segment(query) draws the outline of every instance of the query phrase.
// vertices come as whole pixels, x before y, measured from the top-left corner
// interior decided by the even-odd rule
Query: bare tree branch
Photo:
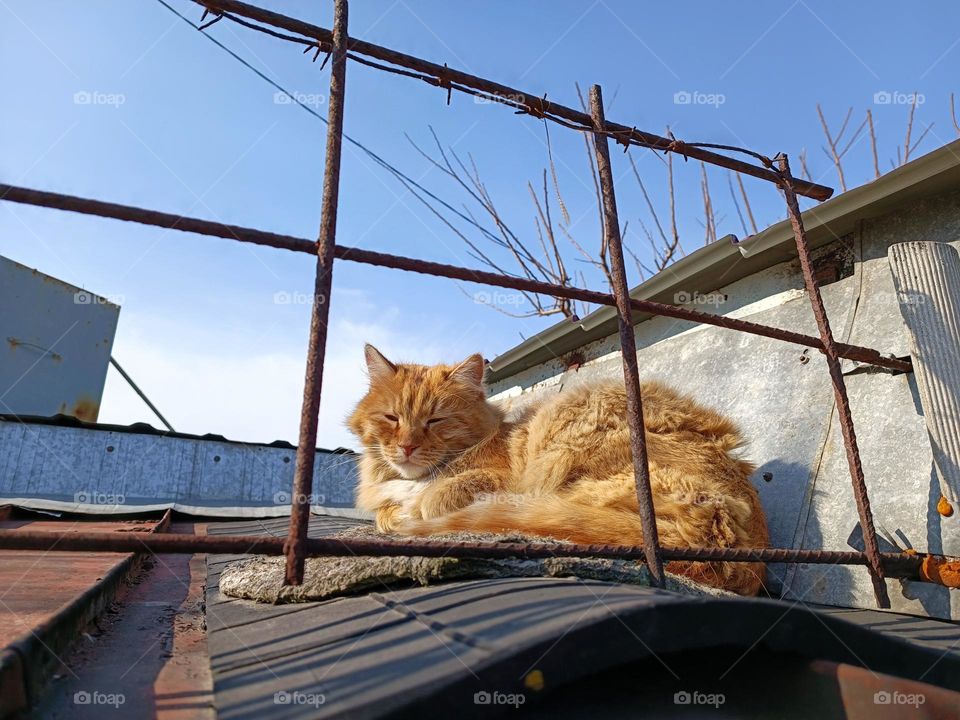
[[[701,189],[703,201],[705,234],[704,245],[710,244],[717,239],[714,213],[712,203],[705,163],[700,160],[701,172]]]
[[[867,120],[866,118],[853,133],[844,147],[840,150],[840,145],[853,111],[853,107],[849,108],[839,129],[835,136],[831,133],[819,103],[816,106],[822,129],[826,138],[829,149],[823,148],[825,154],[832,159],[838,174],[838,180],[842,191],[846,191],[847,187],[842,165],[842,158],[852,146],[863,130]]]
[[[954,93],[951,92],[950,99],[950,108],[952,123],[959,138],[960,136],[960,124],[958,121],[954,101]]]
[[[868,122],[869,132],[873,162],[874,172],[874,180],[880,177],[879,163],[878,158],[877,143],[872,113],[871,109],[867,109],[866,113]]]

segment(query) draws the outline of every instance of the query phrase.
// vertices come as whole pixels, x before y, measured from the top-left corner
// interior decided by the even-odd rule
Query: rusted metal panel
[[[111,607],[62,660],[71,670],[46,687],[32,715],[39,718],[154,718],[158,720],[212,720],[217,716],[213,706],[212,683],[205,631],[204,594],[207,574],[204,555],[168,555],[161,558],[146,559],[117,595]],[[192,523],[175,523],[168,532],[189,532],[203,530]],[[113,697],[114,706],[102,701]],[[83,704],[84,699],[101,701]]]
[[[35,703],[47,678],[61,662],[60,655],[75,641],[86,626],[113,598],[121,582],[136,565],[136,557],[132,552],[74,553],[53,549],[43,552],[23,552],[0,550],[0,586],[3,590],[0,606],[0,653],[13,652],[19,657],[19,663],[7,659],[0,661],[0,688],[19,683],[21,696],[31,703]],[[116,536],[150,535],[157,525],[155,521],[131,521],[86,523],[74,521],[34,521],[0,520],[0,531],[45,537],[53,541],[92,530]]]
[[[98,415],[120,309],[118,305],[93,293],[66,283],[4,257],[0,257],[0,386],[0,412],[30,415],[70,415],[86,421],[95,421]]]

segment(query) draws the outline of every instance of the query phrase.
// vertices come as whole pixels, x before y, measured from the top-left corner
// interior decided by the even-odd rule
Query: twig
[[[950,99],[950,103],[951,119],[958,137],[960,137],[960,124],[958,121],[954,101],[954,93],[951,92]]]
[[[847,190],[842,164],[842,159],[864,129],[867,119],[864,120],[852,135],[846,145],[841,150],[839,147],[853,111],[853,107],[849,108],[839,129],[835,136],[832,135],[822,111],[819,102],[816,107],[823,131],[830,149],[823,148],[825,154],[832,159],[838,174],[838,181],[843,192]]]
[[[869,134],[870,139],[874,170],[874,179],[879,178],[881,174],[879,168],[876,134],[871,110],[867,109],[866,113],[868,122]]]
[[[716,240],[716,236],[715,219],[712,206],[712,200],[709,187],[705,164],[701,160],[701,187],[704,209],[705,245],[710,244]]]

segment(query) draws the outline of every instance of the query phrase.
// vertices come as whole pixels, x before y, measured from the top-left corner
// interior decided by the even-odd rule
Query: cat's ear
[[[371,382],[386,379],[393,376],[397,371],[397,367],[384,356],[376,348],[369,344],[365,344],[364,351],[368,372]]]
[[[460,381],[472,386],[482,387],[482,382],[485,362],[481,354],[477,353],[472,355],[454,367],[450,373],[450,378]]]

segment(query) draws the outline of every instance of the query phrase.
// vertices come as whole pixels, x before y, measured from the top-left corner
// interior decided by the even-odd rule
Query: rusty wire
[[[587,113],[547,100],[545,95],[540,96],[497,83],[457,70],[354,38],[348,38],[349,58],[361,55],[375,58],[380,64],[365,63],[387,72],[422,79],[436,86],[476,95],[478,90],[488,100],[508,105],[539,118],[543,118],[581,132],[596,133],[591,118]],[[707,150],[708,143],[683,143],[617,123],[606,121],[602,133],[620,143],[669,152],[683,147],[682,155],[779,184],[783,181],[774,169],[755,165]],[[220,14],[239,16],[298,34],[304,38],[294,41],[300,44],[309,37],[316,43],[330,43],[333,39],[331,30],[236,0],[192,0],[206,10]],[[794,178],[794,188],[797,193],[818,200],[828,199],[833,191],[829,187]],[[748,149],[730,147],[736,151],[764,158]],[[260,28],[251,22],[247,27]]]

